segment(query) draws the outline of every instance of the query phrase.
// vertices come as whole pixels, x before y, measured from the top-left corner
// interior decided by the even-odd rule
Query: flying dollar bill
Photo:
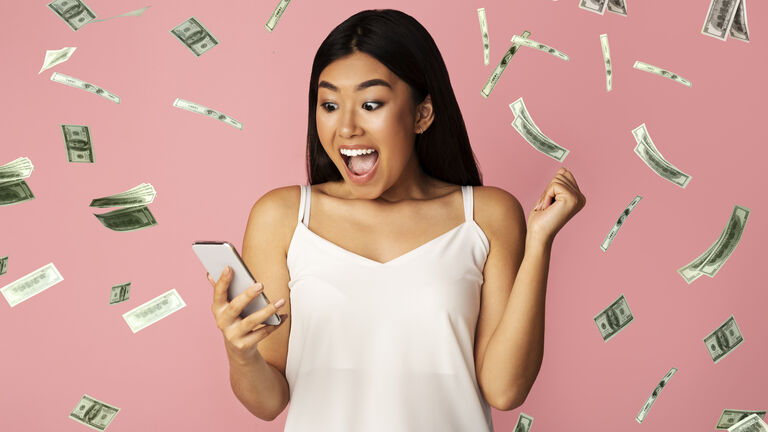
[[[4,257],[0,257],[0,275],[4,275],[7,271],[8,263],[8,256],[2,256]]]
[[[34,296],[63,281],[63,278],[53,263],[51,262],[23,276],[0,289],[0,294],[1,292],[12,308],[13,307],[24,301]]]
[[[97,207],[101,208],[112,207],[127,207],[145,205],[151,204],[156,196],[156,191],[152,185],[148,183],[143,183],[126,191],[112,195],[93,199],[89,205],[91,207]]]
[[[642,198],[641,196],[637,195],[628,205],[624,210],[601,244],[601,249],[606,252],[611,243],[618,231],[621,226],[623,225],[624,221],[639,202]]]
[[[481,93],[484,98],[488,98],[491,92],[497,83],[509,62],[518,50],[520,46],[519,44],[513,43],[506,52],[485,84],[481,91]],[[530,36],[530,32],[526,30],[521,35],[522,38],[526,38]]]
[[[138,17],[142,15],[151,5],[149,5],[143,8],[131,11],[118,15],[115,16],[102,19],[96,19],[91,22],[100,22],[110,20],[114,18],[122,17],[127,16],[134,16]]]
[[[601,44],[604,62],[605,67],[606,81],[606,86],[607,92],[611,91],[612,87],[612,68],[607,34],[601,34],[600,37]]]
[[[525,414],[521,412],[519,415],[517,422],[514,428],[514,432],[529,432],[531,428],[533,417]]]
[[[76,31],[95,19],[96,15],[82,0],[55,0],[50,3],[47,6],[70,26],[74,32]]]
[[[747,25],[746,0],[740,0],[734,18],[729,30],[730,36],[738,40],[749,42],[749,37]]]
[[[76,78],[56,72],[55,71],[51,77],[52,81],[67,85],[76,88],[82,89],[105,98],[119,104],[121,100],[121,98],[114,94],[100,87]]]
[[[725,41],[730,33],[733,37],[744,41],[748,41],[748,34],[746,24],[746,9],[745,0],[711,0],[710,4],[701,33]],[[731,31],[735,28],[735,32]]]
[[[35,197],[25,180],[22,179],[18,180],[0,182],[0,206],[4,206],[16,204],[34,199]]]
[[[751,414],[742,420],[727,429],[728,432],[768,432],[768,425],[756,414]]]
[[[89,127],[82,125],[71,125],[61,124],[60,126],[63,134],[67,156],[69,162],[95,163],[93,148],[90,135]]]
[[[531,146],[538,151],[560,162],[562,162],[568,154],[570,150],[565,149],[543,134],[533,121],[521,97],[509,105],[515,117],[512,125]]]
[[[605,11],[607,3],[607,0],[580,0],[579,8],[589,11],[597,13],[603,15]]]
[[[536,49],[553,55],[563,60],[568,61],[569,57],[564,53],[545,44],[537,42],[527,38],[523,38],[515,34],[512,38],[512,42],[528,47]]]
[[[632,130],[633,136],[637,143],[634,151],[646,164],[650,168],[661,177],[683,188],[687,186],[692,177],[684,173],[665,159],[654,145],[646,128],[644,123]]]
[[[636,69],[644,71],[658,75],[663,77],[668,78],[674,81],[682,84],[688,87],[691,87],[691,82],[684,78],[674,73],[650,64],[640,61],[636,61],[633,67]]]
[[[281,0],[276,7],[268,20],[265,24],[265,28],[270,32],[274,31],[275,26],[282,16],[290,1],[291,0]]]
[[[219,44],[218,39],[201,23],[195,17],[191,17],[169,31],[193,53],[198,57],[208,51],[213,47]]]
[[[134,334],[139,331],[181,309],[187,306],[175,288],[166,292],[125,313],[122,316]]]
[[[607,342],[619,333],[633,321],[634,317],[626,301],[624,294],[622,294],[606,308],[599,313],[593,318],[604,341]]]
[[[69,415],[69,418],[98,431],[104,431],[115,417],[121,409],[84,394],[76,406]]]
[[[626,0],[608,0],[607,5],[607,11],[623,16],[627,16],[627,11]]]
[[[133,206],[131,207],[123,208],[106,213],[100,214],[94,214],[101,223],[106,227],[115,231],[128,232],[150,227],[158,224],[150,210],[145,206]]]
[[[727,429],[749,416],[755,413],[759,418],[764,418],[767,411],[764,410],[760,411],[740,410],[728,409],[724,409],[720,417],[717,422],[716,429]]]
[[[713,361],[716,364],[731,353],[737,347],[743,343],[744,339],[738,327],[733,314],[727,320],[703,339],[705,345]]]
[[[0,183],[21,179],[29,177],[34,167],[29,158],[25,157],[20,157],[4,165],[0,166]]]
[[[66,61],[70,58],[76,49],[76,47],[65,47],[58,50],[46,50],[44,61],[39,73]]]
[[[717,240],[703,253],[692,261],[676,271],[690,284],[700,276],[704,274],[712,277],[716,274],[738,245],[750,213],[750,209],[739,205],[735,205],[730,217]]]
[[[485,8],[478,8],[477,10],[479,22],[480,23],[483,45],[484,61],[484,65],[489,65],[489,40]]]
[[[672,367],[668,373],[664,376],[660,382],[653,391],[637,416],[636,421],[641,424],[647,415],[648,412],[661,392],[668,382],[678,369],[673,367]]]
[[[239,129],[242,130],[243,126],[240,122],[223,113],[206,107],[196,103],[179,98],[176,98],[172,106],[213,118]]]
[[[111,287],[110,299],[109,304],[117,304],[128,300],[130,295],[130,290],[131,282],[128,282],[116,285]]]

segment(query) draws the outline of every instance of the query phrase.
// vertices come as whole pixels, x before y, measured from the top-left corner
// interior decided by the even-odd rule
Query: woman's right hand
[[[211,308],[218,327],[224,336],[227,353],[231,360],[247,362],[257,359],[262,356],[257,349],[257,344],[282,325],[288,315],[281,315],[281,323],[277,325],[264,325],[259,328],[256,328],[280,308],[271,303],[244,318],[239,317],[246,305],[263,291],[262,283],[256,283],[228,302],[228,290],[232,276],[232,270],[228,267],[222,272],[221,276],[217,282],[208,273],[207,278],[214,288],[213,304]]]

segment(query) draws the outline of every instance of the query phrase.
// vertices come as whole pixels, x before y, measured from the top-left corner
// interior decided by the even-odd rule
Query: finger
[[[228,276],[226,269],[215,283],[214,287],[213,308],[219,309],[225,306],[228,302],[227,293],[231,277],[231,271]]]
[[[211,274],[207,272],[207,278],[213,288],[215,288],[216,281],[209,275]]]
[[[263,292],[263,286],[259,281],[249,287],[243,292],[233,298],[226,307],[224,312],[229,319],[235,320],[242,312],[246,305],[247,305],[255,298]]]
[[[566,184],[568,186],[575,191],[578,190],[576,186],[573,181],[564,174],[556,174],[555,178],[560,180]]]
[[[244,329],[252,329],[261,324],[270,316],[285,308],[288,302],[286,300],[280,308],[275,307],[275,302],[271,302],[261,309],[257,311],[252,313],[243,319],[241,324]]]
[[[571,181],[577,190],[579,190],[579,188],[578,183],[577,183],[575,178],[571,172],[566,170],[564,173]]]
[[[543,210],[549,207],[555,200],[556,195],[570,190],[568,185],[560,180],[554,179],[549,187],[545,196],[544,202],[541,208]]]
[[[270,325],[266,325],[257,329],[251,330],[247,330],[247,332],[242,338],[244,342],[247,346],[251,346],[258,343],[265,338],[270,334],[275,331],[283,325],[286,321],[287,315],[281,315],[281,320],[280,324],[274,326]]]

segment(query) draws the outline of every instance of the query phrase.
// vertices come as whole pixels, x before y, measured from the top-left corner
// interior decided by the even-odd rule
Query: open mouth
[[[350,173],[357,176],[363,176],[369,173],[376,165],[379,155],[375,149],[372,153],[355,156],[348,156],[340,153],[341,156],[344,163],[347,167]]]

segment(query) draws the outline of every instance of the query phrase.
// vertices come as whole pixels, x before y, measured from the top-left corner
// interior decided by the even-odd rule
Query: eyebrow
[[[356,86],[354,91],[358,91],[372,86],[381,85],[392,89],[391,85],[386,81],[382,79],[371,79],[361,83]],[[318,87],[326,88],[332,91],[338,91],[338,87],[324,80],[319,82]]]

